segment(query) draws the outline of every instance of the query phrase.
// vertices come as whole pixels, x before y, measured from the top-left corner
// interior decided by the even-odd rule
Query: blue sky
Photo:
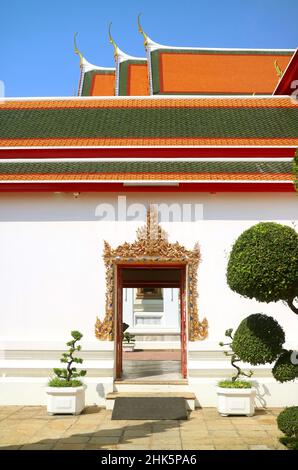
[[[36,0],[9,0],[2,3],[0,12],[1,16],[0,41],[0,79],[5,83],[5,96],[72,96],[76,94],[79,76],[78,58],[73,51],[73,35],[77,30],[79,47],[89,61],[97,65],[113,66],[113,52],[107,38],[108,22],[113,21],[113,35],[120,48],[131,55],[144,56],[142,39],[137,30],[136,20],[138,12],[142,12],[142,22],[144,29],[153,40],[162,44],[178,46],[209,47],[284,48],[296,48],[298,44],[298,0],[292,0],[121,0],[52,0],[48,1]]]

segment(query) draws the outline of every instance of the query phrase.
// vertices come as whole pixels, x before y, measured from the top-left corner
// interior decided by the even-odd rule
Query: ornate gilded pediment
[[[132,243],[125,243],[114,249],[105,241],[104,244],[104,252],[103,256],[106,269],[106,312],[103,321],[97,318],[95,328],[96,337],[101,340],[113,340],[114,322],[114,300],[115,278],[115,266],[118,264],[125,264],[134,263],[147,264],[162,263],[185,264],[187,269],[186,273],[187,293],[187,303],[189,332],[188,339],[191,341],[201,340],[206,338],[208,334],[208,323],[205,318],[201,323],[198,318],[197,297],[198,297],[197,286],[197,273],[200,260],[200,251],[197,243],[192,251],[177,243],[169,243],[167,234],[161,227],[158,222],[158,214],[156,205],[150,205],[147,214],[146,225],[137,230],[137,234],[136,241]]]

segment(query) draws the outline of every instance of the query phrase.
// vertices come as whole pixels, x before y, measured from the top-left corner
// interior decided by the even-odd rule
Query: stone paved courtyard
[[[99,449],[144,450],[209,450],[234,449],[253,450],[274,449],[285,450],[277,439],[281,435],[276,426],[276,417],[281,409],[257,410],[255,417],[221,417],[215,408],[198,409],[190,414],[189,421],[111,421],[111,411],[96,407],[87,407],[81,416],[48,416],[45,407],[2,406],[0,410],[0,450],[7,449],[16,449],[25,450],[32,449],[47,450],[51,449],[68,450],[94,450]]]

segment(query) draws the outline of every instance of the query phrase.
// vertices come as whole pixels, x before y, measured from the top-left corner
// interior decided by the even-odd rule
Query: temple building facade
[[[3,98],[0,102],[0,292],[0,404],[45,404],[46,398],[44,388],[72,330],[83,332],[82,355],[86,370],[87,404],[106,405],[110,392],[164,390],[194,392],[197,406],[216,406],[216,382],[231,375],[231,366],[219,345],[227,328],[236,328],[242,319],[250,314],[261,312],[275,317],[285,330],[288,348],[297,349],[297,319],[282,302],[266,304],[243,298],[229,289],[226,279],[226,267],[232,245],[244,230],[261,221],[274,221],[291,226],[298,224],[298,201],[293,182],[292,163],[298,144],[298,106],[293,83],[298,80],[298,55],[296,50],[226,49],[165,46],[152,41],[139,24],[140,39],[144,41],[144,57],[135,57],[122,52],[109,31],[116,67],[96,66],[87,61],[74,41],[80,63],[78,97]],[[281,384],[275,381],[268,365],[253,367],[258,406],[277,406],[296,405],[298,381]],[[128,325],[127,332],[134,336],[135,351],[123,352],[123,323]]]

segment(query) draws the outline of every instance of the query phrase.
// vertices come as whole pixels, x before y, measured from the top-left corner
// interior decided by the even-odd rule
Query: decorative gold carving
[[[277,59],[276,61],[275,59],[274,64],[275,70],[278,78],[280,79],[282,77],[283,73],[283,72],[279,66]]]
[[[78,48],[77,43],[77,37],[78,33],[76,32],[74,35],[74,49],[75,55],[76,53],[79,57],[80,61],[80,66],[82,69],[83,65],[84,58],[82,54]]]
[[[114,58],[116,62],[119,54],[118,47],[115,42],[112,36],[111,32],[112,22],[110,22],[108,31],[109,41],[112,45],[114,49]]]
[[[139,33],[143,36],[144,40],[144,45],[145,49],[147,49],[148,43],[148,37],[146,33],[144,31],[141,25],[140,20],[141,13],[140,13],[137,18],[138,28]]]
[[[113,340],[114,320],[114,307],[115,301],[114,297],[115,287],[115,268],[117,264],[162,264],[166,263],[171,264],[185,264],[187,268],[186,273],[187,301],[189,332],[189,341],[204,340],[208,334],[208,323],[206,319],[200,322],[198,316],[197,299],[198,295],[197,288],[197,273],[200,260],[200,251],[197,243],[192,251],[177,243],[169,243],[166,232],[161,228],[158,222],[158,213],[156,205],[150,205],[147,214],[147,218],[146,225],[137,230],[137,239],[133,244],[125,243],[114,249],[106,242],[104,242],[104,252],[103,256],[106,269],[106,310],[105,317],[103,321],[97,318],[95,328],[96,337],[101,340]]]

